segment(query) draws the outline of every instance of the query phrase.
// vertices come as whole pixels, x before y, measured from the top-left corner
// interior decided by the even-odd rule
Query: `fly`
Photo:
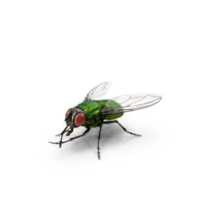
[[[100,159],[100,143],[101,131],[103,124],[109,124],[116,123],[126,132],[132,135],[137,136],[142,136],[128,131],[127,132],[126,128],[121,125],[116,119],[120,117],[125,113],[142,109],[152,106],[161,101],[162,97],[161,95],[150,93],[145,93],[130,95],[123,95],[115,97],[111,99],[97,100],[100,96],[101,97],[107,93],[111,85],[111,82],[103,82],[92,89],[86,96],[83,101],[83,102],[72,108],[68,109],[65,115],[66,128],[62,132],[55,136],[60,136],[60,142],[49,142],[53,144],[58,144],[61,149],[62,144],[73,140],[81,137],[85,135],[89,132],[91,128],[95,127],[99,127],[98,141],[97,146],[97,153],[99,161]],[[81,135],[73,137],[66,141],[62,141],[65,132],[67,137],[73,132],[74,128],[81,127],[79,126],[83,126],[86,128],[85,132]]]

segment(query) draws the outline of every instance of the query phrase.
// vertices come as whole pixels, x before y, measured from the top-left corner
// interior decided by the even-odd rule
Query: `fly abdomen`
[[[102,103],[103,101],[106,105],[106,109],[109,110],[110,107],[110,110],[113,110],[113,108],[121,108],[122,106],[118,103],[113,100],[105,99],[107,100],[102,100]],[[104,119],[109,120],[111,120],[116,119],[120,117],[125,113],[117,113],[113,114],[109,114],[103,115],[104,117]]]

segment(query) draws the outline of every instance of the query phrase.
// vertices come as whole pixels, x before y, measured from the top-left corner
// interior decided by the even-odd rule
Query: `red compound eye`
[[[72,108],[68,107],[63,114],[64,118],[66,118],[69,112]]]
[[[74,118],[74,122],[76,126],[80,126],[85,122],[86,118],[85,114],[81,112],[79,113],[77,113]]]

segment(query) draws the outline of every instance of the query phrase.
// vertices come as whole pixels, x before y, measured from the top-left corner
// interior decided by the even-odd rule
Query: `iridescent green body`
[[[100,125],[104,119],[107,120],[111,120],[116,119],[122,116],[124,114],[122,113],[112,114],[102,115],[101,113],[102,109],[106,106],[108,108],[110,107],[119,108],[122,106],[116,102],[112,100],[107,99],[105,100],[97,101],[89,100],[91,101],[86,101],[78,105],[77,107],[81,109],[84,113],[86,117],[86,120],[82,126],[91,127],[96,127]]]

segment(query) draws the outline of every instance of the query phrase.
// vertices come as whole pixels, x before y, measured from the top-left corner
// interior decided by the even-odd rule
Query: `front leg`
[[[86,129],[84,133],[81,135],[75,136],[77,137],[70,138],[70,139],[63,142],[63,144],[65,144],[72,141],[80,138],[84,136],[88,133],[90,132],[91,128],[87,129]]]
[[[58,145],[59,149],[62,148],[62,145],[72,141],[80,138],[84,136],[88,133],[90,132],[91,128],[86,130],[85,131],[82,135],[75,136],[77,137],[70,138],[70,139],[63,142],[63,136],[62,134],[59,142],[54,142],[48,141],[49,144]]]
[[[54,145],[58,145],[58,148],[61,149],[62,149],[63,140],[63,136],[65,133],[65,131],[69,131],[70,129],[70,127],[69,126],[65,126],[65,127],[59,135],[60,135],[60,139],[59,142],[56,142],[48,141],[48,143]]]
[[[60,136],[64,134],[66,131],[67,133],[68,124],[63,131],[59,134],[55,135],[56,136]]]

